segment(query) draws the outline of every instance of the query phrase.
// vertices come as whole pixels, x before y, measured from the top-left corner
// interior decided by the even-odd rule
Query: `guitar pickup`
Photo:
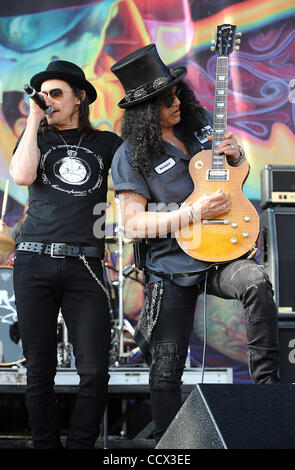
[[[229,220],[227,219],[203,219],[202,222],[205,225],[229,225]]]
[[[211,169],[207,171],[207,180],[210,181],[228,181],[229,179],[229,170],[225,169]]]

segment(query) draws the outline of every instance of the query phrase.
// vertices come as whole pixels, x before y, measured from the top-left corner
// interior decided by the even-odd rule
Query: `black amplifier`
[[[261,207],[264,209],[276,205],[295,205],[295,166],[266,165],[264,169],[260,171],[261,183]]]

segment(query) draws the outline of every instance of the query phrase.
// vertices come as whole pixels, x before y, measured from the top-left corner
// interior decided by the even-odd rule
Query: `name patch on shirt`
[[[176,163],[174,159],[170,157],[169,159],[163,162],[159,165],[154,168],[157,173],[160,174],[164,173],[164,172],[173,167]]]

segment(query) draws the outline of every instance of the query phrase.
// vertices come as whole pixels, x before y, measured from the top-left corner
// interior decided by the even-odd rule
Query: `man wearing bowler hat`
[[[266,274],[249,255],[219,266],[192,258],[181,249],[172,233],[175,227],[179,230],[193,220],[212,219],[228,211],[231,204],[230,196],[221,190],[203,195],[191,205],[182,205],[194,189],[188,168],[191,157],[202,150],[211,148],[212,119],[196,99],[194,93],[184,81],[187,68],[178,66],[170,68],[163,63],[153,43],[128,55],[115,64],[111,69],[121,82],[126,94],[118,105],[126,110],[123,117],[122,136],[124,141],[115,154],[112,165],[112,173],[115,191],[120,194],[126,232],[132,237],[147,240],[137,251],[140,255],[139,264],[144,267],[147,282],[145,300],[135,337],[150,368],[151,405],[155,426],[154,436],[157,443],[181,407],[181,380],[188,348],[197,297],[204,291],[222,298],[240,300],[245,310],[250,374],[255,383],[278,383],[279,355],[277,313],[271,285]],[[244,153],[232,132],[227,132],[217,148],[217,153],[225,154],[230,165],[238,167],[245,158]]]
[[[30,104],[30,112],[25,130],[18,141],[11,161],[10,172],[16,184],[29,186],[29,208],[21,232],[16,241],[17,245],[14,267],[14,285],[20,333],[27,367],[27,391],[26,400],[34,448],[61,448],[57,405],[53,389],[57,360],[57,318],[60,310],[65,321],[76,362],[76,366],[80,379],[78,392],[71,418],[66,447],[84,449],[93,448],[100,431],[99,427],[105,410],[109,377],[108,367],[110,340],[109,296],[104,284],[102,265],[104,254],[104,233],[94,234],[95,217],[93,211],[95,204],[106,202],[108,173],[114,153],[122,141],[115,133],[93,129],[89,119],[89,105],[97,99],[96,89],[85,77],[83,70],[72,62],[57,60],[50,63],[45,70],[33,76],[29,84],[42,96],[52,112],[47,114],[32,100]]]

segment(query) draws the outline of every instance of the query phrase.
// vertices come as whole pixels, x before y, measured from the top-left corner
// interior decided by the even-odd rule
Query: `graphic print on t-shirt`
[[[58,145],[52,147],[41,157],[40,162],[41,175],[43,183],[50,185],[54,190],[62,191],[74,196],[87,196],[100,187],[103,181],[102,171],[104,167],[103,161],[100,155],[95,154],[92,150],[84,147],[80,147],[69,145]],[[82,188],[77,188],[77,186],[85,186]]]
[[[65,183],[79,185],[86,183],[89,179],[91,174],[91,170],[89,165],[85,160],[74,157],[65,157],[60,160],[54,164],[54,172],[55,176]]]

